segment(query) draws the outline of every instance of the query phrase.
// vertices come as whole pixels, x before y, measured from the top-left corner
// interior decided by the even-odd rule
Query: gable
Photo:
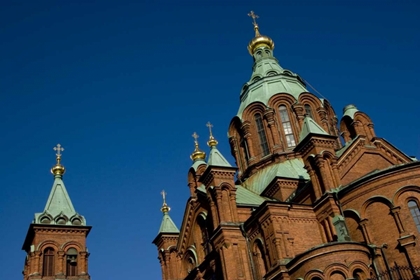
[[[381,170],[389,167],[393,165],[393,163],[384,157],[380,154],[374,153],[368,153],[364,152],[357,160],[353,165],[349,166],[344,174],[340,174],[341,176],[341,184],[345,185],[373,171],[377,170]]]

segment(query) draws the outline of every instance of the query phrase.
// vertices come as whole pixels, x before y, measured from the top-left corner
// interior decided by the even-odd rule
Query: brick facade
[[[382,138],[376,136],[371,118],[351,105],[347,106],[339,122],[330,103],[308,92],[293,94],[286,92],[273,92],[266,101],[247,101],[258,89],[258,84],[268,83],[273,76],[268,75],[246,83],[241,94],[241,112],[231,120],[228,132],[231,151],[238,168],[207,165],[203,163],[189,170],[188,179],[190,194],[180,232],[169,237],[160,236],[153,242],[157,245],[164,280],[193,279],[197,280],[218,279],[268,279],[306,279],[310,280],[331,279],[370,279],[396,265],[408,267],[414,276],[420,266],[420,251],[416,242],[420,235],[420,219],[413,216],[420,206],[420,162],[409,157]],[[253,58],[256,66],[262,59],[272,63],[271,45],[262,43],[254,48]],[[288,82],[292,79],[301,82],[298,76],[284,69],[274,77]],[[308,119],[315,121],[316,130],[301,134]],[[253,196],[259,196],[264,202],[257,203]],[[247,198],[239,197],[246,192]],[[266,37],[260,35],[263,43]],[[267,54],[261,58],[260,53]]]

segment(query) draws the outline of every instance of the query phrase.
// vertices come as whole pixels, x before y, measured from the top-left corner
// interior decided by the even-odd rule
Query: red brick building
[[[30,280],[37,279],[48,280],[64,279],[73,280],[89,280],[88,267],[88,258],[89,254],[86,245],[86,239],[91,227],[86,225],[86,219],[76,212],[62,180],[65,170],[61,163],[61,152],[63,149],[59,144],[54,149],[57,153],[57,164],[50,170],[54,176],[53,185],[43,213],[36,213],[33,221],[30,225],[22,248],[27,253],[23,273],[23,280]]]
[[[269,37],[261,35],[254,19],[255,36],[249,44],[248,49],[254,61],[252,77],[241,89],[239,110],[230,123],[228,133],[231,152],[236,161],[235,166],[230,165],[217,148],[217,142],[210,133],[208,159],[197,144],[192,156],[193,164],[188,172],[188,184],[190,191],[180,231],[169,217],[169,209],[165,201],[162,211],[164,215],[159,233],[153,242],[157,247],[164,280],[197,279],[253,280],[262,279],[376,279],[381,275],[394,273],[391,279],[415,279],[420,267],[420,251],[416,241],[420,236],[420,162],[408,156],[384,139],[375,134],[373,123],[369,116],[352,105],[346,106],[340,119],[329,102],[307,91],[305,81],[292,71],[282,68],[273,54],[274,44]]]

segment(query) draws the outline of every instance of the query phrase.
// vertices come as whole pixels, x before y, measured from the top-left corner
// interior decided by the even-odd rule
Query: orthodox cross
[[[198,141],[199,136],[195,131],[192,135],[192,137],[196,140],[194,140],[197,145]]]
[[[213,125],[209,122],[208,121],[206,125],[209,129],[210,135],[210,137],[214,136],[212,134],[212,129]]]
[[[64,149],[60,144],[56,144],[58,145],[52,149],[54,149],[55,152],[56,150],[56,155],[57,157],[61,157],[61,152],[65,151],[64,150]]]
[[[257,21],[256,23],[256,19],[257,19],[260,17],[253,12],[255,11],[250,11],[252,12],[248,13],[248,16],[252,18],[253,19],[253,23],[254,27],[258,26]]]
[[[166,204],[166,195],[167,193],[163,190],[162,189],[161,194],[163,198],[163,203]]]

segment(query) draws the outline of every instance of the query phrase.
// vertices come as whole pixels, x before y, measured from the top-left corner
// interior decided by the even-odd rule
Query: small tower
[[[158,258],[160,262],[161,266],[163,279],[166,280],[178,279],[178,276],[180,264],[180,260],[177,255],[176,246],[179,236],[179,230],[169,215],[170,208],[166,202],[166,191],[161,192],[163,199],[163,205],[161,209],[163,216],[160,228],[158,234],[152,243],[158,247]]]
[[[195,198],[196,196],[196,190],[199,185],[198,183],[200,178],[204,171],[207,165],[205,161],[206,155],[206,153],[201,150],[200,150],[198,142],[198,135],[195,131],[192,135],[193,139],[194,137],[194,142],[195,148],[190,157],[193,162],[193,164],[190,169],[188,173],[188,184],[190,191],[190,196]]]
[[[65,168],[61,163],[61,152],[64,150],[59,143],[54,149],[56,152],[56,164],[52,167],[51,172],[54,176],[54,182],[47,202],[43,213],[36,213],[33,221],[30,225],[22,248],[27,254],[23,274],[24,280],[33,279],[90,279],[88,272],[88,258],[89,254],[86,245],[86,239],[92,226],[87,226],[85,218],[76,212],[63,182],[63,176],[65,172]]]

